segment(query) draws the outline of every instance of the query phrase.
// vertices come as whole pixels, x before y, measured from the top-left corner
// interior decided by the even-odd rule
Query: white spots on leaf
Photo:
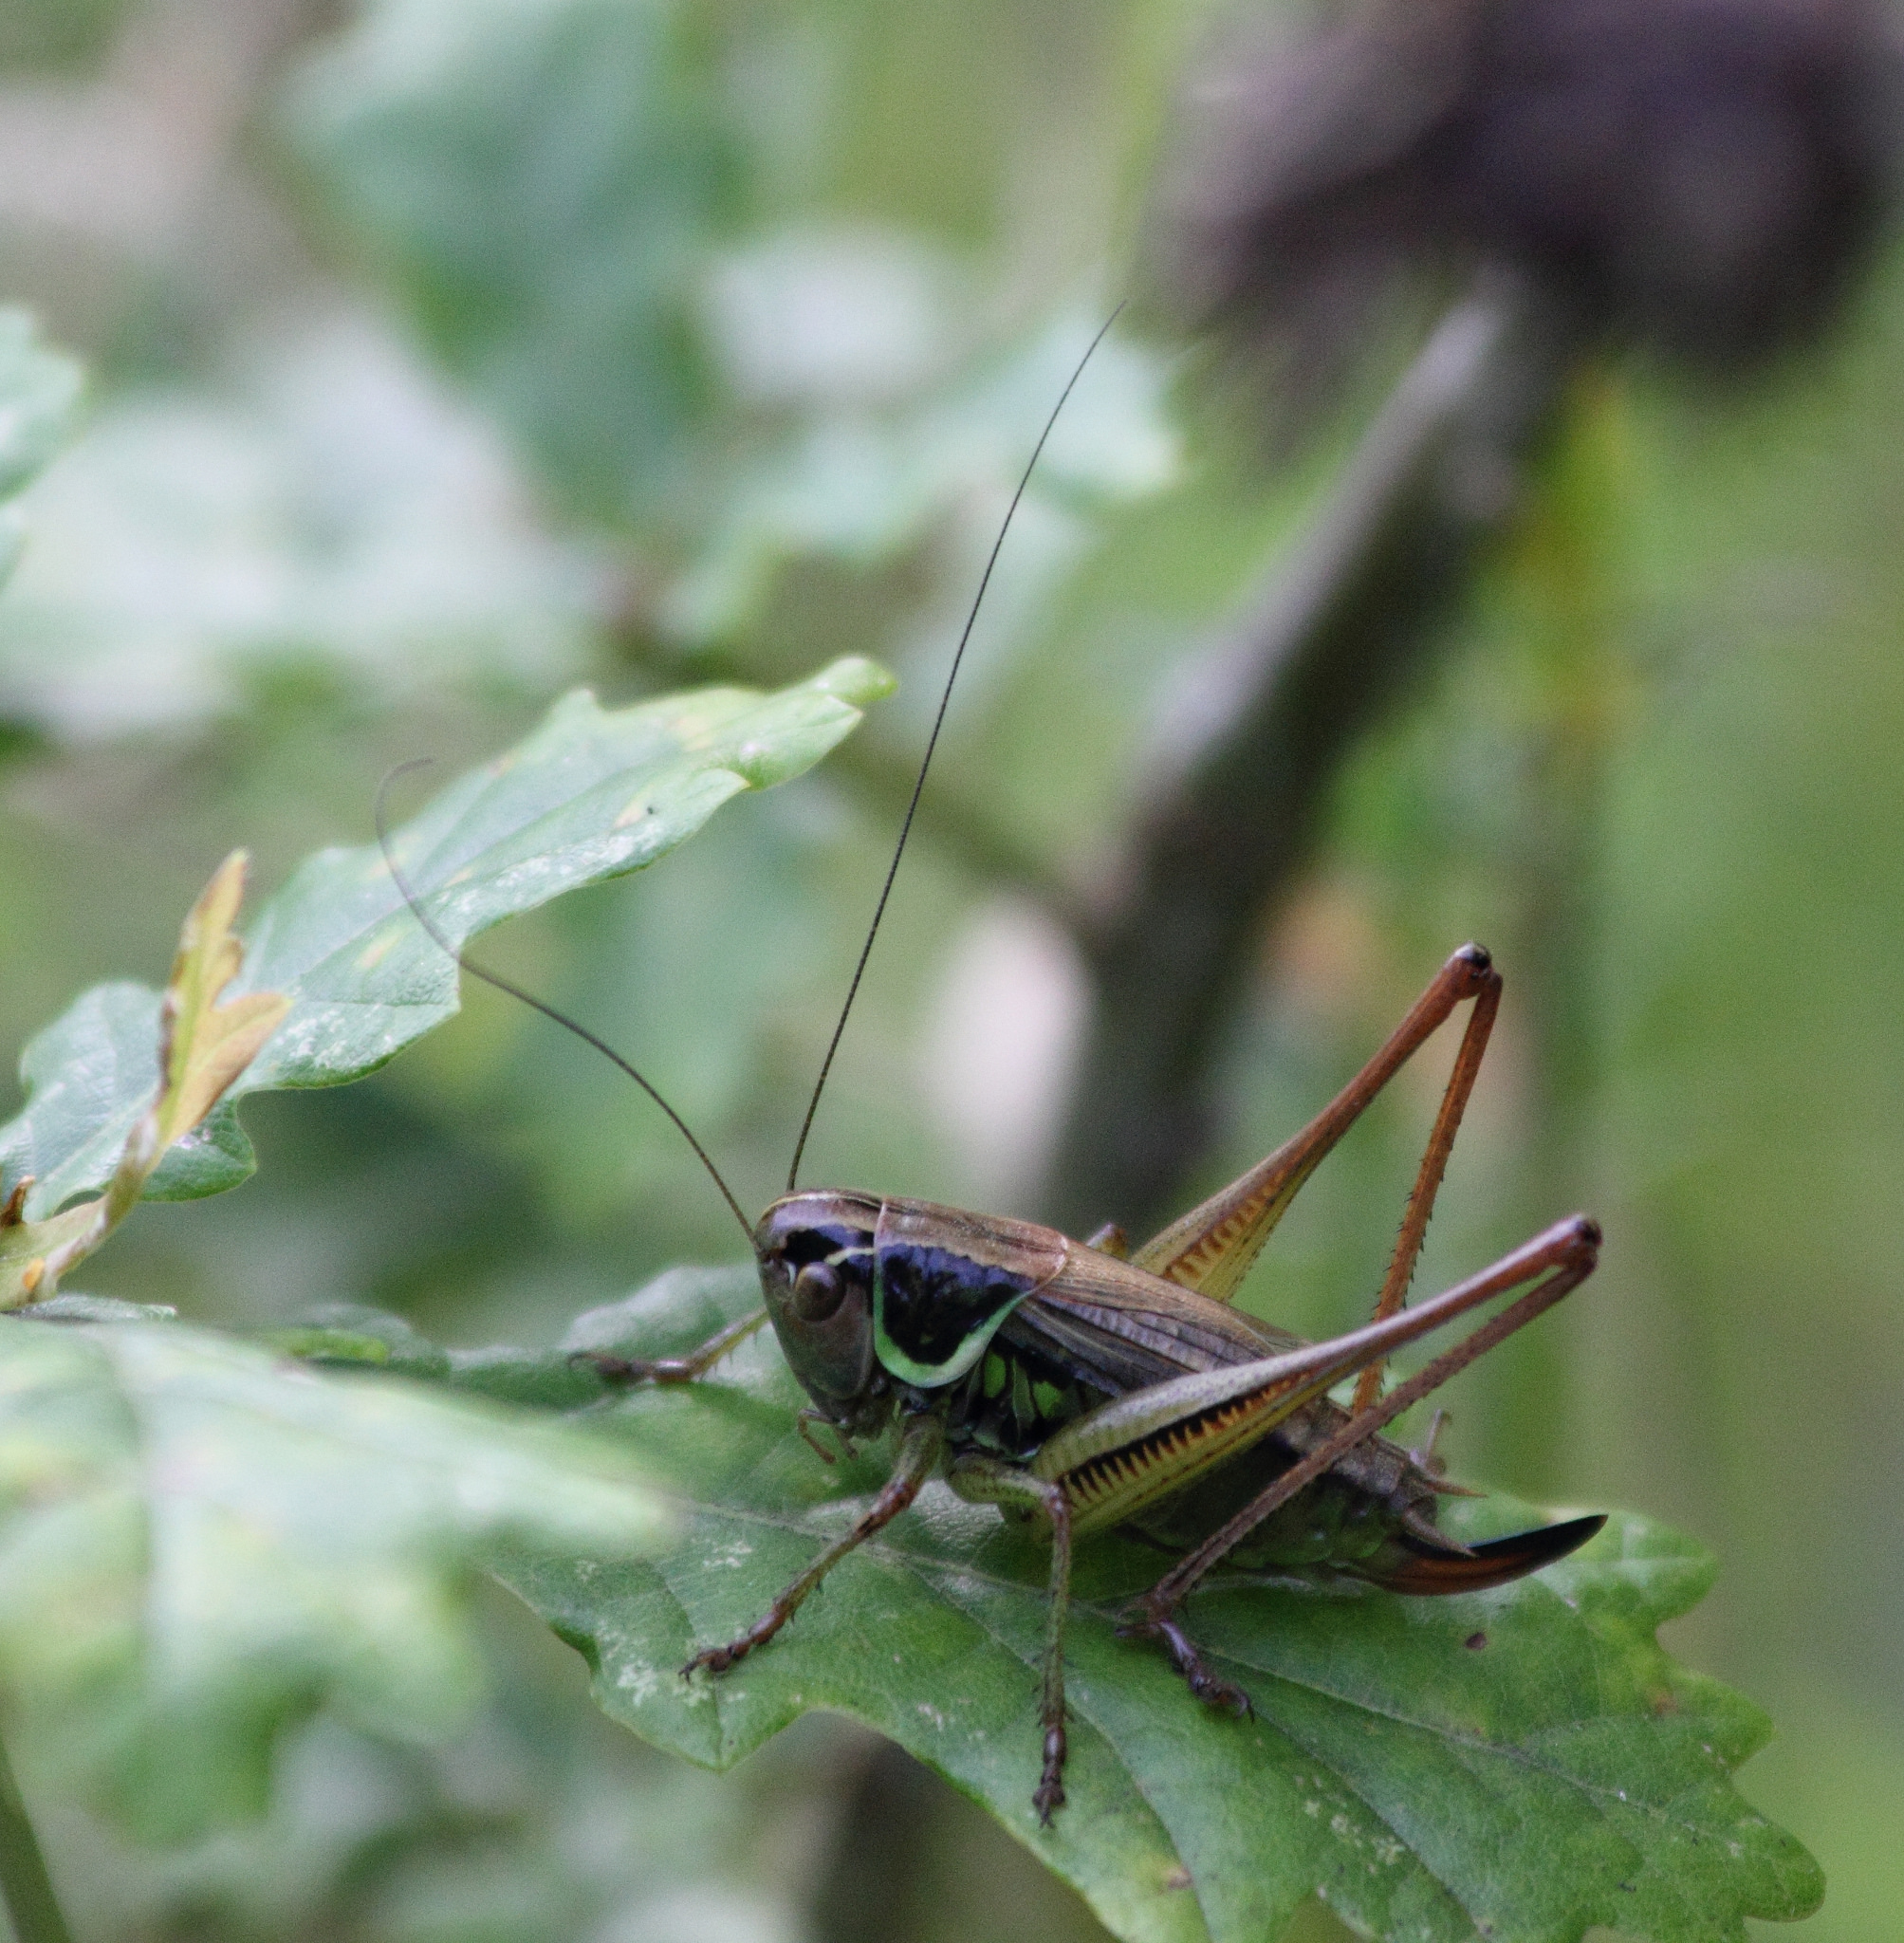
[[[618,1692],[624,1693],[635,1704],[638,1705],[650,1699],[659,1690],[660,1676],[655,1666],[639,1661],[623,1666],[617,1675],[615,1684]]]
[[[936,1729],[943,1730],[946,1725],[946,1717],[942,1712],[929,1703],[919,1702],[915,1710],[920,1716],[928,1721]]]
[[[705,1557],[702,1567],[707,1570],[738,1569],[746,1559],[752,1555],[754,1547],[745,1540],[736,1539],[715,1548]]]

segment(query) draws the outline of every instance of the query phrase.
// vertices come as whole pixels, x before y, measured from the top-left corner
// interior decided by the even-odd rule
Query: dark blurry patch
[[[1307,40],[1239,27],[1207,63],[1187,102],[1178,166],[1164,196],[1159,241],[1179,303],[1243,349],[1272,351],[1297,384],[1325,389],[1402,284],[1463,278],[1488,262],[1514,267],[1579,313],[1583,326],[1722,370],[1750,363],[1818,332],[1879,230],[1897,167],[1903,92],[1895,16],[1876,0],[1373,0],[1332,14]]]
[[[0,716],[0,768],[14,761],[46,754],[49,748],[48,740],[35,725]]]

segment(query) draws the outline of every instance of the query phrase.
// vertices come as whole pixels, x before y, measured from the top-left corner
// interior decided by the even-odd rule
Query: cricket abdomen
[[[1415,1557],[1396,1542],[1399,1532],[1438,1552],[1433,1522],[1437,1494],[1432,1481],[1401,1449],[1386,1440],[1376,1439],[1350,1453],[1247,1538],[1232,1558],[1246,1571],[1331,1569],[1371,1577]],[[997,1336],[963,1385],[949,1426],[953,1445],[1023,1463],[1054,1433],[1109,1399],[1109,1393],[1086,1384],[1059,1361]],[[1341,1411],[1324,1401],[1307,1406],[1251,1448],[1133,1516],[1121,1528],[1175,1555],[1188,1552],[1342,1422]]]
[[[1441,1487],[1405,1449],[1377,1434],[1342,1453],[1321,1476],[1253,1528],[1228,1554],[1226,1564],[1246,1573],[1346,1575],[1413,1596],[1483,1590],[1537,1569],[1581,1545],[1604,1521],[1579,1519],[1469,1548],[1437,1530]],[[1066,1304],[1036,1296],[1008,1315],[954,1393],[947,1421],[952,1447],[1030,1467],[1047,1442],[1078,1419],[1129,1393],[1118,1367],[1116,1354],[1136,1352],[1097,1315],[1079,1323],[1077,1292]],[[1184,1483],[1140,1505],[1113,1527],[1178,1558],[1219,1531],[1282,1474],[1345,1427],[1348,1414],[1324,1397],[1302,1406],[1262,1436]],[[1067,1482],[1076,1529],[1089,1529],[1095,1469],[1168,1464],[1170,1453],[1133,1448],[1096,1458]],[[1231,1310],[1218,1309],[1234,1360],[1283,1350],[1295,1340]],[[1149,1441],[1163,1445],[1196,1434],[1200,1419],[1164,1425]],[[1174,1345],[1183,1366],[1204,1361],[1180,1341]],[[1124,1321],[1132,1327],[1156,1320],[1141,1312]]]
[[[1462,1555],[1434,1530],[1438,1497],[1433,1482],[1398,1446],[1377,1437],[1340,1458],[1332,1468],[1252,1530],[1229,1554],[1226,1564],[1244,1572],[1335,1571],[1383,1582],[1421,1547]],[[1125,1527],[1130,1533],[1174,1554],[1186,1553],[1212,1534],[1344,1421],[1341,1411],[1324,1400],[1305,1407],[1241,1454],[1137,1513]]]
[[[1465,1547],[1435,1528],[1440,1496],[1433,1478],[1399,1446],[1373,1436],[1255,1527],[1227,1554],[1225,1566],[1241,1572],[1343,1574],[1410,1596],[1441,1596],[1486,1590],[1532,1573],[1576,1550],[1605,1525],[1605,1517],[1592,1514]],[[1175,1555],[1183,1555],[1218,1530],[1290,1466],[1340,1427],[1344,1414],[1322,1400],[1309,1406],[1243,1455],[1136,1515],[1125,1530]]]

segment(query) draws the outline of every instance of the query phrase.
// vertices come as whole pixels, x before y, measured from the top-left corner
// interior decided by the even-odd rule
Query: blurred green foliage
[[[609,1],[561,6],[411,0],[369,8],[362,26],[303,71],[291,121],[339,213],[410,305],[426,341],[450,370],[474,386],[523,444],[565,509],[613,524],[675,509],[695,530],[694,448],[714,431],[716,394],[693,304],[711,254],[749,213],[747,190],[767,178],[747,165],[741,117],[719,70],[717,23],[682,7]]]
[[[638,1468],[598,1439],[387,1384],[312,1377],[260,1349],[88,1298],[61,1297],[9,1330],[6,1367],[8,1577],[0,1625],[15,1717],[32,1762],[87,1799],[106,1802],[147,1841],[184,1841],[266,1810],[275,1733],[321,1706],[401,1740],[438,1735],[465,1720],[484,1677],[457,1609],[456,1582],[501,1541],[621,1553],[656,1543],[665,1518]]]
[[[18,0],[0,19],[0,63],[10,68],[69,70],[99,59],[109,44],[111,33],[127,9],[123,0]]]
[[[853,651],[899,668],[903,694],[820,776],[740,808],[640,883],[583,893],[496,934],[490,957],[644,1061],[755,1201],[771,1192],[860,936],[940,666],[1017,468],[1076,348],[1122,287],[1157,124],[1196,12],[1153,0],[820,0],[786,8],[640,0],[389,0],[351,15],[285,7],[284,47],[219,122],[214,75],[164,110],[217,149],[182,218],[131,245],[100,243],[83,170],[28,205],[0,200],[0,274],[97,366],[91,422],[26,500],[32,539],[0,609],[0,1036],[17,1046],[99,978],[158,976],[182,911],[219,854],[247,842],[267,888],[319,843],[363,842],[380,771],[420,752],[449,768],[511,742],[578,677],[618,703],[708,673],[770,682]],[[1263,949],[1258,998],[1235,1031],[1213,1184],[1284,1135],[1348,1071],[1461,937],[1486,938],[1508,973],[1508,1007],[1420,1281],[1446,1281],[1572,1205],[1592,1207],[1610,1235],[1600,1274],[1562,1314],[1462,1379],[1449,1438],[1455,1472],[1559,1503],[1639,1507],[1710,1544],[1723,1576],[1669,1643],[1768,1706],[1782,1733],[1742,1781],[1826,1866],[1820,1943],[1877,1943],[1895,1934],[1904,1781],[1899,1416],[1904,801],[1899,787],[1904,270],[1892,262],[1829,348],[1745,399],[1686,395],[1656,372],[1609,369],[1582,389],[1523,530],[1491,564],[1445,668],[1345,777],[1326,854]],[[1299,523],[1340,448],[1270,477],[1251,438],[1166,397],[1169,359],[1134,333],[1089,379],[1012,537],[808,1174],[1020,1212],[1079,972],[1042,893],[1095,875],[1204,649]],[[272,1823],[168,1860],[127,1852],[32,1766],[24,1774],[85,1935],[356,1938],[794,1937],[814,1899],[850,1933],[839,1842],[866,1751],[816,1722],[725,1784],[660,1763],[592,1716],[567,1656],[498,1607],[489,1709],[445,1750],[393,1749],[322,1722],[288,1755]],[[552,1343],[574,1314],[671,1262],[731,1255],[726,1217],[692,1161],[624,1081],[492,993],[471,992],[465,1021],[360,1088],[252,1101],[260,1176],[216,1203],[142,1210],[87,1286],[250,1326],[285,1325],[340,1300],[401,1309],[446,1342]],[[1303,1195],[1248,1300],[1309,1332],[1347,1324],[1378,1279],[1433,1080],[1382,1104]],[[894,1900],[914,1938],[1092,1934],[995,1831],[943,1809]],[[139,8],[77,9],[0,42],[23,88],[78,88]]]

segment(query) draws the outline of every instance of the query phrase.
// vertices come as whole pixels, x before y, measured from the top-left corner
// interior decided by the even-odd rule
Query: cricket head
[[[877,1196],[824,1189],[788,1194],[768,1207],[752,1232],[766,1308],[790,1369],[821,1412],[851,1434],[870,1434],[882,1426],[891,1411],[890,1386],[878,1367],[874,1349],[875,1243],[881,1204]]]

